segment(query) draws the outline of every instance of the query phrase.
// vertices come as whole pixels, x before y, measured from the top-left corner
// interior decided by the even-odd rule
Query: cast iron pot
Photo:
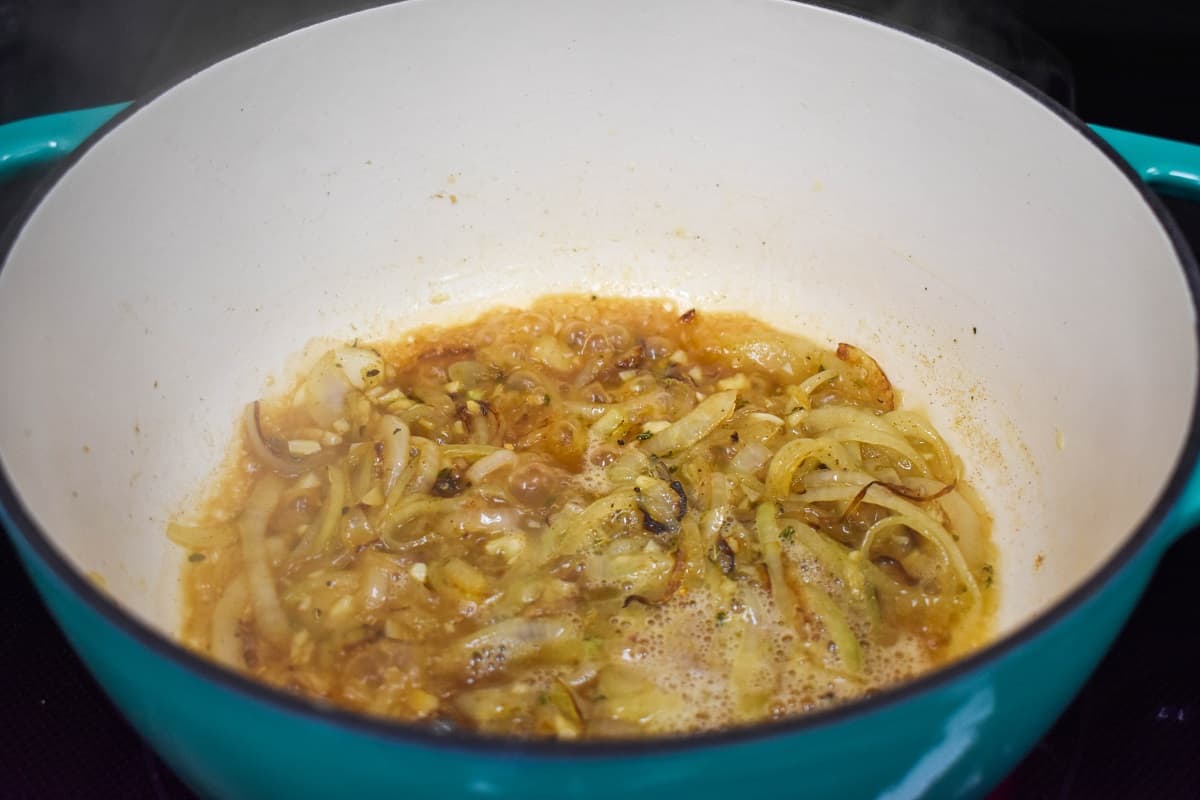
[[[0,498],[7,530],[39,591],[81,657],[136,728],[201,793],[222,797],[445,796],[661,798],[663,791],[723,800],[747,792],[801,797],[953,797],[979,795],[1008,771],[1062,710],[1114,638],[1168,544],[1198,520],[1196,264],[1155,197],[1092,129],[1032,90],[947,48],[850,15],[775,0],[411,1],[308,27],[235,56],[122,111],[72,155],[11,235],[0,275]],[[164,538],[164,525],[221,462],[243,403],[287,382],[284,361],[311,340],[365,338],[559,290],[668,296],[689,307],[742,310],[824,342],[853,341],[880,358],[910,406],[925,408],[959,453],[994,515],[1002,598],[994,643],[956,664],[839,709],[739,730],[667,739],[595,743],[521,742],[377,721],[267,689],[174,645],[182,553]],[[111,108],[12,125],[0,133],[9,167],[65,150],[115,111]],[[1197,185],[1198,149],[1105,130],[1144,176],[1185,192]]]

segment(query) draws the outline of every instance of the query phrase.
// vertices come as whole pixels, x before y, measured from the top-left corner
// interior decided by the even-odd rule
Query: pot
[[[667,790],[715,798],[755,789],[811,797],[977,796],[1002,777],[1060,713],[1108,647],[1170,542],[1198,521],[1196,263],[1138,171],[1181,192],[1197,185],[1196,149],[1103,130],[1136,163],[1124,164],[1098,134],[1039,94],[947,47],[840,12],[772,0],[605,2],[413,0],[308,27],[235,56],[118,113],[69,157],[10,238],[0,277],[0,370],[5,374],[0,439],[3,521],[30,576],[74,647],[132,724],[201,793],[225,797],[366,795],[651,798]],[[738,309],[823,342],[854,341],[877,357],[906,397],[946,433],[994,516],[1001,592],[995,643],[952,665],[837,710],[721,733],[629,742],[518,742],[381,722],[273,691],[177,647],[179,550],[164,537],[165,525],[221,462],[243,403],[291,379],[284,359],[314,341],[371,338],[431,321],[458,321],[497,303],[518,303],[555,290],[666,296],[703,309]],[[80,139],[114,108],[21,124],[4,137],[34,136],[25,158],[41,158],[65,121]]]

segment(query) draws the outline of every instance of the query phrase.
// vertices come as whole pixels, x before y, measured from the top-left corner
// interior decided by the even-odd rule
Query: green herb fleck
[[[984,574],[984,581],[985,587],[992,587],[994,580],[994,567],[990,564],[985,564],[981,567]]]
[[[194,563],[198,563],[204,561],[206,557],[203,553],[193,552],[188,557],[188,561]]]
[[[786,526],[780,533],[780,539],[786,542],[791,542],[796,532],[794,526]]]
[[[636,436],[639,441],[644,441],[653,437],[653,433],[647,431],[643,431]]]
[[[549,394],[543,394],[542,401],[543,406],[547,406],[551,404],[551,398]]]
[[[717,613],[716,618],[716,622],[717,626],[722,626],[728,621],[729,617],[728,612],[722,610]]]

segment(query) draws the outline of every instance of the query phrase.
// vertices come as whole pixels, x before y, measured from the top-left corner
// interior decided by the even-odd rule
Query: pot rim
[[[231,670],[189,650],[128,612],[70,564],[24,507],[0,459],[0,519],[14,538],[20,537],[63,585],[118,631],[166,661],[248,701],[271,710],[376,739],[472,755],[499,756],[511,755],[544,760],[649,757],[804,734],[845,723],[927,696],[1004,657],[1058,625],[1105,589],[1115,576],[1146,549],[1200,461],[1200,389],[1198,385],[1186,440],[1169,478],[1152,507],[1120,547],[1092,575],[1027,623],[959,660],[883,690],[870,697],[809,714],[730,729],[653,738],[575,741],[516,739],[461,730],[443,731],[424,725],[373,717],[287,693]],[[818,0],[763,0],[800,4],[899,32],[956,55],[1009,83],[1063,120],[1112,161],[1148,205],[1171,244],[1186,279],[1197,320],[1197,345],[1200,352],[1200,268],[1187,242],[1162,201],[1120,156],[1072,111],[1020,77],[955,44],[902,24],[872,19],[861,11]],[[309,27],[391,5],[344,15],[311,17],[195,66],[128,105],[59,163],[36,186],[0,235],[0,272],[6,265],[12,248],[28,220],[60,179],[100,140],[128,118],[177,85],[231,57]]]

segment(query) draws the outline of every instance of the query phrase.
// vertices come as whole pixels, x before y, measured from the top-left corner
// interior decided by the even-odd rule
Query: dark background
[[[1200,3],[1145,0],[1135,4],[1118,0],[1014,0],[971,4],[921,0],[858,0],[840,4],[951,40],[1015,72],[1075,110],[1087,121],[1200,143]],[[996,798],[1200,798],[1200,608],[1190,583],[1200,571],[1200,537],[1191,535],[1173,547],[1116,646],[1058,724],[996,792]],[[149,94],[221,56],[308,22],[377,4],[360,0],[159,0],[0,0],[0,123],[33,115],[130,99]],[[16,562],[9,543],[0,540],[0,796],[182,798],[189,793],[114,711],[57,631]],[[0,227],[13,218],[44,176],[33,172],[0,187]],[[1200,205],[1168,199],[1168,206],[1196,251],[1200,251]]]

